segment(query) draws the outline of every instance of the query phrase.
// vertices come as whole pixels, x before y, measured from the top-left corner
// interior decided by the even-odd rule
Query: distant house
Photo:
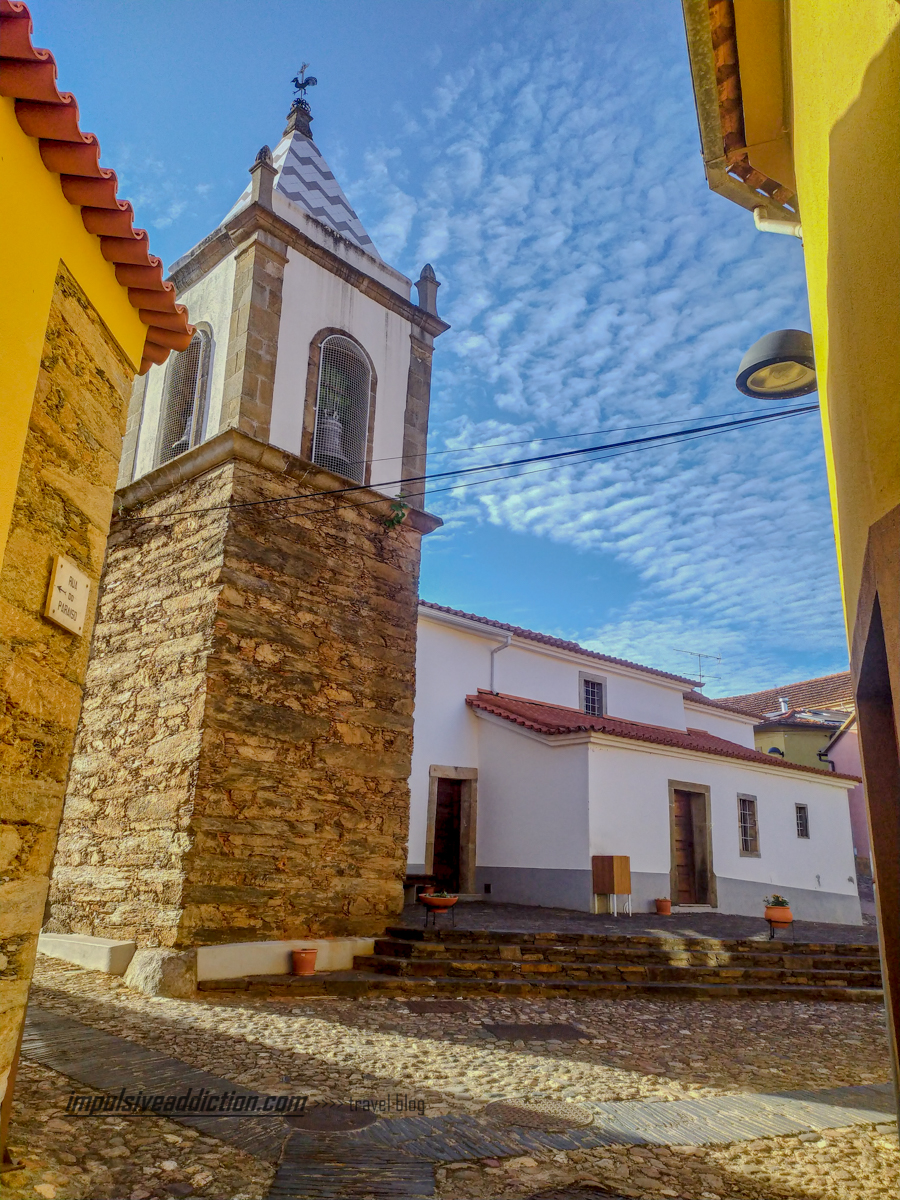
[[[860,781],[848,792],[851,826],[858,874],[871,878],[872,872],[869,828],[866,807],[864,782]],[[861,775],[859,735],[855,714],[852,714],[834,734],[825,751],[835,770],[839,772]]]
[[[826,767],[797,764],[758,751],[754,745],[755,715],[733,704],[705,698],[689,679],[587,650],[578,644],[422,601],[419,607],[414,745],[411,780],[410,873],[432,875],[447,888],[507,902],[590,910],[593,902],[591,858],[600,854],[629,856],[635,910],[650,909],[656,897],[737,914],[760,915],[766,893],[782,892],[801,919],[860,923],[847,792],[857,779]]]

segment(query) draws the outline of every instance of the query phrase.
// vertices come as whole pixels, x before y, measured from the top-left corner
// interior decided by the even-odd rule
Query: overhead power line
[[[369,484],[361,484],[309,493],[301,493],[279,498],[270,498],[175,511],[170,513],[127,517],[132,521],[138,522],[170,519],[175,516],[199,514],[226,509],[232,510],[282,504],[297,500],[305,501],[387,487],[408,487],[412,485],[456,477],[551,461],[558,463],[586,455],[601,454],[606,451],[664,442],[671,444],[681,440],[692,440],[699,435],[733,430],[818,410],[817,403],[795,408],[765,413],[720,423],[649,435],[619,442],[554,452],[554,453],[472,466]]]

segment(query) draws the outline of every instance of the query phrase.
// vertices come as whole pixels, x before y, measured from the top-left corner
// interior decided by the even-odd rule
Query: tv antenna
[[[706,659],[721,664],[722,660],[721,656],[698,652],[681,650],[676,648],[673,648],[676,653],[686,654],[692,658],[696,658],[698,662],[698,668],[697,672],[698,680],[698,685],[704,683],[703,673],[703,660]],[[707,679],[714,677],[707,674]]]

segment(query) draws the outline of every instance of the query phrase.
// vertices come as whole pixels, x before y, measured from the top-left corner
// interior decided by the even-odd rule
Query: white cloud
[[[657,38],[647,9],[627,40],[606,44],[595,12],[565,6],[566,22],[548,36],[556,6],[534,4],[503,43],[485,48],[468,70],[440,81],[416,139],[427,141],[427,169],[404,192],[391,180],[391,150],[374,158],[353,193],[371,222],[381,252],[414,273],[428,256],[444,283],[442,312],[454,327],[437,346],[433,411],[433,449],[701,416],[754,407],[733,388],[733,373],[744,349],[767,329],[807,324],[801,247],[790,240],[756,233],[747,214],[708,192],[704,182],[683,43]],[[690,662],[672,648],[723,652],[722,680],[711,692],[767,685],[790,674],[801,657],[840,670],[846,658],[818,420],[814,415],[672,447],[558,469],[434,498],[447,523],[488,522],[611,556],[637,573],[643,586],[624,612],[598,612],[596,626],[566,631],[603,650],[678,670]],[[509,459],[522,450],[497,451]]]

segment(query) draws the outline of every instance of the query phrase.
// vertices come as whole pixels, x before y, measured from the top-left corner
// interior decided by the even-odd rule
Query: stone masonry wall
[[[255,452],[184,483],[127,514],[112,538],[86,698],[54,878],[54,928],[136,938],[142,945],[188,945],[378,931],[401,909],[407,840],[420,534],[408,523],[390,530],[384,524],[389,504],[353,507],[346,497],[250,507],[233,506],[335,488],[338,478],[292,456],[235,435]],[[227,493],[233,507],[153,529],[133,517],[219,503]],[[199,462],[211,443],[191,453]]]
[[[61,265],[52,301],[9,534],[0,571],[0,1094],[22,1020],[47,893],[48,880],[81,701],[97,592],[110,517],[133,369],[70,274]],[[54,555],[69,556],[92,579],[92,592],[83,635],[76,636],[42,618]]]
[[[53,876],[51,930],[122,938],[140,936],[144,944],[168,946],[175,942],[181,915],[184,855],[190,840],[190,824],[205,701],[206,660],[212,641],[227,519],[222,508],[231,492],[232,466],[222,466],[141,508],[136,521],[130,513],[116,522],[111,533],[82,709]],[[212,509],[199,515],[166,517],[177,509]]]

